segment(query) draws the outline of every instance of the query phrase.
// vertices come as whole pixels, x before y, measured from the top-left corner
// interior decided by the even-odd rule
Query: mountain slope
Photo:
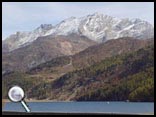
[[[149,45],[153,44],[153,39],[140,40],[132,38],[119,38],[121,39],[114,40],[110,40],[105,43],[98,44],[91,46],[84,50],[78,53],[71,56],[65,56],[57,59],[53,59],[44,63],[34,67],[31,69],[29,69],[30,72],[36,74],[34,73],[39,73],[45,71],[43,72],[48,71],[54,69],[59,66],[63,64],[58,61],[69,61],[65,64],[63,65],[69,64],[67,65],[71,67],[74,69],[81,69],[99,62],[104,59],[110,57],[117,55],[124,54],[122,53],[132,52]],[[57,65],[55,66],[53,65],[57,63]],[[66,71],[65,68],[64,70]]]
[[[33,67],[57,57],[67,55],[72,55],[81,51],[92,45],[96,44],[95,42],[83,36],[81,36],[74,34],[72,34],[68,36],[55,36],[57,37],[52,36],[40,37],[35,41],[33,43],[22,48],[20,48],[8,53],[3,53],[2,56],[2,69],[3,71],[10,70],[16,71],[17,70],[19,71],[29,69]],[[21,61],[23,62],[18,62]]]
[[[132,38],[124,37],[126,38],[121,38],[114,40],[114,39],[107,41],[107,42],[96,45],[93,46],[88,48],[81,52],[75,55],[73,55],[73,66],[79,68],[81,68],[92,65],[93,64],[99,62],[104,59],[108,57],[114,56],[117,55],[124,53],[135,51],[146,46],[154,43],[154,40],[152,39],[140,40]]]
[[[123,100],[121,101],[126,100],[128,99],[132,101],[153,101],[154,99],[154,91],[153,87],[154,79],[154,46],[153,45],[147,47],[143,49],[141,49],[135,52],[124,54],[112,57],[104,60],[87,68],[71,72],[55,80],[52,84],[52,89],[53,89],[51,93],[56,95],[51,99],[56,98],[59,100],[87,100]],[[145,88],[148,87],[147,92],[143,95],[139,97],[139,93],[143,92],[143,89],[147,89]],[[114,96],[115,94],[117,97],[116,99]],[[98,91],[100,92],[102,93],[98,93]],[[75,96],[70,96],[73,95]]]
[[[111,101],[124,101],[128,100],[133,101],[140,101],[144,102],[149,101],[153,102],[154,100],[154,68],[152,67],[150,67],[133,75],[131,75],[127,77],[123,80],[118,83],[121,83],[117,85],[113,85],[113,87],[107,86],[109,87],[102,86],[84,93],[78,94],[76,95],[78,95],[76,99],[78,101],[104,101],[102,100],[109,101],[111,98]]]

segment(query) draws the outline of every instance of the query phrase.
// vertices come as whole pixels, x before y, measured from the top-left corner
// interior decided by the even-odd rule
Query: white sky
[[[147,21],[154,25],[154,2],[100,2],[81,2],[43,2],[39,2],[35,3],[31,2],[3,2],[2,5],[2,39],[4,39],[11,34],[15,33],[17,31],[30,31],[36,28],[41,24],[50,24],[55,25],[61,21],[72,16],[79,17],[83,16],[97,12],[116,17],[121,18],[139,18]]]

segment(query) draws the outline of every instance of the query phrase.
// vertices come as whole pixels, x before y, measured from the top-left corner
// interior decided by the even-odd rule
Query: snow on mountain
[[[38,37],[43,36],[45,35],[47,31],[51,30],[53,27],[51,24],[41,24],[40,26],[31,32],[16,32],[16,34],[13,34],[11,35],[3,41],[3,47],[4,49],[8,49],[8,51],[12,51],[13,50],[24,46],[27,45],[37,39]]]
[[[154,27],[149,23],[140,19],[127,19],[129,18],[120,19],[106,15],[104,15],[99,13],[95,13],[93,14],[78,18],[72,17],[62,21],[62,22],[58,24],[54,27],[51,26],[53,25],[42,25],[38,28],[31,32],[17,32],[16,34],[12,35],[9,37],[4,41],[3,42],[5,46],[4,47],[8,46],[9,44],[9,50],[13,50],[20,47],[32,42],[38,38],[38,37],[42,36],[55,35],[53,36],[62,35],[68,35],[74,33],[85,36],[92,40],[99,42],[104,42],[111,39],[116,39],[122,37],[132,37],[140,39],[150,38],[154,37]],[[14,40],[12,41],[9,40]]]
[[[63,21],[59,24],[53,29],[47,32],[46,35],[67,35],[73,33],[75,33],[80,34],[89,38],[90,39],[100,42],[106,41],[110,39],[116,39],[122,37],[134,37],[139,39],[150,38],[154,36],[154,27],[150,24],[147,22],[137,18],[135,19],[130,19],[126,18],[124,19],[120,19],[106,15],[105,15],[98,13],[94,13],[94,14],[83,17],[78,18],[72,17]]]
[[[120,19],[106,15],[101,14],[97,13],[92,14],[94,15],[90,15],[83,17],[78,18],[72,17],[66,20],[65,20],[59,24],[53,29],[47,32],[46,35],[67,35],[71,33],[75,33],[80,34],[89,38],[90,39],[100,42],[106,41],[110,39],[116,39],[122,37],[134,37],[139,39],[150,38],[154,36],[154,27],[150,24],[147,22],[137,18],[135,19],[130,19],[126,18],[124,19]]]
[[[81,22],[80,21],[80,20],[74,17],[69,17],[71,18],[62,21],[62,22],[55,26],[55,28],[52,28],[54,29],[48,31],[46,34],[47,35],[52,35],[50,34],[57,35],[67,35],[73,33],[77,33],[78,32],[78,28]]]

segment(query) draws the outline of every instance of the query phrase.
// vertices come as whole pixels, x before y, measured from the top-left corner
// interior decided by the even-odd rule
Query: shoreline
[[[26,99],[23,101],[30,102],[100,102],[98,101],[65,101],[51,100],[36,100],[34,99],[30,100]],[[103,102],[126,102],[124,101],[100,101]],[[1,99],[5,102],[4,103],[8,102],[12,102],[8,99]],[[138,103],[136,102],[129,102],[131,101],[127,102],[128,103]],[[153,102],[142,102],[145,103],[155,103]],[[140,102],[139,101],[139,103],[140,103]]]
[[[63,101],[51,100],[30,100],[26,99],[23,101],[30,102],[78,102],[76,101]],[[4,103],[8,102],[12,102],[8,99],[1,99],[5,102]]]

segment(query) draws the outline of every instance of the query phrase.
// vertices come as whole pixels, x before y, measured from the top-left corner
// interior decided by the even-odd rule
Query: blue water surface
[[[154,103],[146,102],[108,102],[110,103],[106,102],[31,102],[27,103],[32,112],[54,112],[77,113],[131,113],[129,114],[138,113],[154,113]],[[25,111],[21,103],[17,103],[9,102],[7,103],[6,103],[3,109],[3,111],[12,111],[25,112]]]

